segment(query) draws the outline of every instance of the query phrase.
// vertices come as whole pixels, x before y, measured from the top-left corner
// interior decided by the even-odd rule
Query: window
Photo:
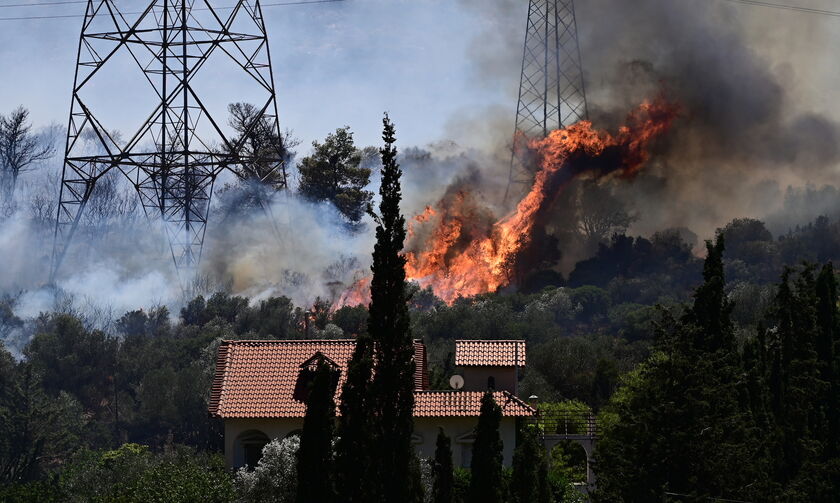
[[[461,444],[461,468],[471,468],[471,463],[473,446],[472,442],[468,444]]]
[[[460,445],[461,459],[461,467],[466,468],[470,468],[471,464],[473,447],[475,440],[475,435],[474,431],[469,431],[454,438],[454,442]]]
[[[261,458],[262,454],[262,450],[265,444],[252,443],[243,445],[244,453],[244,457],[245,465],[252,469],[256,467]]]
[[[234,452],[234,463],[235,467],[247,466],[250,470],[256,467],[262,456],[262,451],[265,446],[271,440],[263,432],[256,430],[248,430],[239,435],[235,441]]]

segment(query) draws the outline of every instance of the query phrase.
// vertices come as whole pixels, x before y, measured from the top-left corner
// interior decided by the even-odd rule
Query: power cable
[[[832,17],[840,17],[840,11],[832,11],[821,9],[804,7],[787,4],[767,2],[762,0],[724,0],[733,3],[770,8],[806,13],[829,16]]]
[[[61,5],[72,4],[80,4],[87,3],[87,0],[68,0],[64,1],[41,2],[37,3],[24,3],[4,4],[0,4],[0,8],[24,7],[47,6]]]
[[[840,17],[840,11],[836,11],[798,6],[787,4],[768,2],[760,0],[722,0],[731,3],[769,8],[834,17]],[[0,8],[49,6],[77,4],[85,4],[88,0],[61,0],[57,1],[26,3],[0,4]],[[47,15],[39,16],[0,17],[0,21],[38,20],[45,19],[78,18],[82,18],[82,15]],[[298,1],[262,4],[261,7],[286,6],[341,2],[346,0],[304,0]],[[126,15],[136,15],[142,12],[125,12]],[[215,10],[227,10],[233,7],[220,7]],[[200,8],[192,10],[209,10]]]
[[[269,3],[261,3],[260,7],[295,6],[313,4],[333,3],[347,1],[345,0],[302,0],[300,1],[293,1]],[[76,18],[81,19],[85,15],[73,14],[66,15],[25,16],[15,17],[0,17],[0,21],[38,20],[49,19]],[[63,0],[55,2],[47,2],[28,4],[22,4],[0,5],[0,8],[7,7],[51,5],[73,4],[88,3],[87,0]],[[226,6],[224,7],[214,7],[213,10],[231,10],[236,6]],[[122,12],[123,15],[133,15],[142,14],[141,10],[136,12]],[[211,9],[206,8],[195,8],[189,10],[193,11],[206,11]]]

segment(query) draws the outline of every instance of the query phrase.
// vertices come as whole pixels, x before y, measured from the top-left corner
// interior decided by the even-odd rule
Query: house
[[[259,459],[263,446],[274,438],[283,438],[300,432],[305,414],[305,395],[314,364],[323,361],[334,367],[338,377],[335,398],[338,405],[348,363],[355,347],[354,339],[333,340],[255,340],[223,341],[219,347],[209,409],[212,416],[221,418],[224,422],[226,463],[231,467],[254,466]],[[515,443],[517,420],[533,416],[535,412],[530,406],[515,396],[517,369],[525,363],[525,341],[456,341],[456,364],[464,372],[464,389],[440,391],[430,389],[425,345],[419,341],[414,344],[415,365],[415,429],[412,439],[420,456],[433,457],[438,428],[442,427],[453,443],[453,464],[468,467],[471,461],[472,444],[482,396],[489,387],[494,390],[494,398],[504,411],[499,433],[504,443],[504,464],[511,465]]]
[[[455,340],[455,366],[461,369],[464,380],[464,391],[483,391],[490,389],[507,391],[517,396],[519,369],[525,367],[525,340]]]

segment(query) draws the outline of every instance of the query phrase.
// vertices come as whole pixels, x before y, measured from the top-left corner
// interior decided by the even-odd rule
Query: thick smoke
[[[638,219],[630,231],[648,234],[666,227],[689,227],[705,238],[731,218],[749,216],[764,218],[773,215],[775,228],[786,228],[802,221],[781,219],[788,185],[799,191],[808,184],[833,184],[837,183],[838,127],[832,115],[816,112],[812,97],[819,85],[798,80],[792,72],[808,68],[813,55],[790,49],[789,38],[768,36],[771,30],[788,36],[807,33],[813,45],[831,45],[830,25],[817,16],[805,16],[756,7],[717,2],[642,0],[592,0],[576,4],[590,115],[597,127],[613,127],[620,123],[627,111],[663,88],[683,107],[682,118],[651,164],[633,183],[615,183],[612,190],[637,213]],[[476,63],[476,82],[492,82],[494,86],[516,89],[527,2],[511,0],[461,0],[464,5],[484,20],[488,30],[473,44],[472,61]],[[839,200],[827,205],[824,201],[794,215],[807,221],[824,212],[837,212]]]
[[[88,327],[111,330],[119,316],[131,310],[165,306],[175,315],[188,299],[176,274],[164,229],[159,221],[149,221],[143,213],[133,189],[116,170],[99,181],[53,285],[48,285],[59,179],[59,158],[54,160],[24,178],[6,215],[0,219],[0,256],[6,269],[0,280],[0,294],[23,324],[14,319],[0,319],[0,339],[18,355],[34,330],[36,318],[43,312],[68,312],[81,317]],[[311,306],[317,298],[334,302],[357,279],[368,274],[374,239],[372,222],[366,218],[360,226],[350,227],[330,203],[311,203],[292,193],[268,194],[229,178],[219,183],[210,212],[203,257],[194,293],[207,296],[219,291],[246,296],[257,302],[270,296],[287,295],[297,306]],[[420,212],[425,205],[440,198],[452,180],[464,172],[474,172],[476,185],[484,184],[478,170],[482,157],[478,152],[467,152],[447,141],[425,149],[407,147],[399,159],[403,167],[404,210],[408,216]],[[375,161],[369,190],[377,192],[379,175]]]
[[[299,306],[312,305],[317,298],[333,301],[369,263],[367,259],[373,244],[371,233],[364,229],[351,229],[340,217],[336,209],[327,203],[315,204],[290,194],[276,194],[270,201],[233,217],[226,218],[222,211],[216,212],[217,223],[207,237],[203,272],[221,289],[258,300],[286,294]]]

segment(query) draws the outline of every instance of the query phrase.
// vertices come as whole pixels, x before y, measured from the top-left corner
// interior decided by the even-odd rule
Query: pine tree
[[[348,127],[343,127],[328,135],[323,143],[313,142],[313,153],[301,160],[298,167],[301,177],[298,192],[308,199],[315,201],[330,201],[350,223],[358,223],[363,217],[372,197],[372,193],[364,190],[369,182],[371,169],[361,166],[362,152],[356,148],[353,139],[353,134]]]
[[[454,469],[452,461],[451,441],[449,437],[445,435],[444,431],[440,427],[436,442],[436,447],[433,468],[433,488],[432,501],[435,503],[453,503],[454,476]]]
[[[402,172],[396,160],[395,128],[386,113],[383,122],[383,138],[385,145],[380,151],[382,159],[379,214],[370,211],[377,224],[373,258],[368,330],[374,343],[376,367],[371,388],[371,397],[375,418],[376,450],[373,473],[378,474],[384,502],[412,502],[411,488],[420,486],[411,467],[415,454],[412,446],[414,394],[414,350],[411,335],[405,283],[405,256],[401,254],[406,236],[405,220],[400,211],[401,190],[400,179]]]
[[[534,428],[527,428],[522,431],[520,442],[514,453],[513,462],[513,471],[511,485],[512,500],[517,503],[550,503],[551,495],[548,480],[548,460],[538,433]]]
[[[318,364],[306,404],[306,409],[298,453],[297,472],[298,476],[297,503],[332,503],[335,499],[332,446],[335,416],[334,391],[335,393],[333,369],[325,360],[321,359]]]
[[[471,466],[471,476],[469,498],[470,503],[499,503],[504,502],[502,472],[503,446],[499,431],[502,415],[502,410],[495,401],[491,392],[486,392],[482,398],[480,414],[475,432],[475,441],[473,447]]]
[[[342,389],[340,407],[340,415],[336,448],[336,482],[340,501],[350,503],[365,503],[377,501],[376,485],[362,482],[372,480],[372,458],[375,445],[371,410],[370,383],[374,363],[373,358],[373,343],[368,333],[362,333],[357,337],[354,352],[348,366],[346,379]]]

